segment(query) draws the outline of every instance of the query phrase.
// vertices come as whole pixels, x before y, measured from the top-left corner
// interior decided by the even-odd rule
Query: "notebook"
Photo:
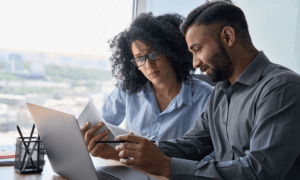
[[[27,106],[34,121],[52,167],[53,171],[61,176],[71,180],[76,180],[89,179],[93,180],[100,179],[119,179],[129,180],[137,179],[142,180],[155,179],[142,173],[123,166],[97,166],[97,172],[94,166],[89,153],[87,149],[77,121],[74,115],[69,114],[58,111],[33,104],[27,102]]]

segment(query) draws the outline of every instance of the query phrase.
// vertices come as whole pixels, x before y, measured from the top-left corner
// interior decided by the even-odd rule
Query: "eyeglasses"
[[[146,57],[147,58],[152,61],[155,61],[161,58],[162,57],[162,53],[156,51],[152,51],[147,54],[143,56],[141,56],[131,59],[131,61],[135,66],[140,67],[144,65],[146,61]]]

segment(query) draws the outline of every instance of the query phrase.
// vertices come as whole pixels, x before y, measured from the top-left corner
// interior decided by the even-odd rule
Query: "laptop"
[[[90,155],[87,149],[75,116],[70,114],[65,113],[33,104],[29,103],[26,103],[31,115],[32,116],[41,139],[54,172],[67,179],[74,180],[80,180],[87,179],[91,180],[104,179],[115,179],[134,180],[136,179],[141,180],[156,179],[124,166],[100,166],[95,168]]]

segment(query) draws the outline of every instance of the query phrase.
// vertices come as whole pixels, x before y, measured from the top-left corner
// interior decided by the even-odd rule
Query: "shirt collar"
[[[252,61],[242,73],[237,80],[237,82],[251,86],[255,85],[259,80],[260,77],[264,70],[270,62],[269,60],[261,50],[259,53]]]
[[[193,81],[191,81],[187,84],[183,82],[182,85],[182,87],[178,95],[174,97],[172,101],[170,102],[171,106],[175,106],[173,105],[177,106],[173,108],[175,108],[180,107],[183,103],[187,105],[192,105],[192,92],[191,94],[192,89],[192,85]],[[150,81],[149,81],[145,84],[146,86],[147,91],[148,95],[148,98],[147,95],[142,91],[141,91],[137,94],[139,95],[143,94],[145,98],[146,99],[150,102],[154,102],[155,96],[153,91],[153,96],[152,98],[152,93],[153,89],[152,89]]]
[[[269,60],[261,50],[259,53],[251,62],[242,73],[238,78],[236,82],[237,82],[251,86],[255,85],[259,80],[260,77],[264,70],[270,62]],[[229,81],[227,80],[224,81],[219,83],[221,88],[224,89],[229,88],[231,85]]]
[[[187,105],[192,105],[192,95],[191,91],[192,87],[191,86],[193,82],[194,81],[191,81],[187,84],[183,82],[182,83],[182,87],[180,93],[175,97],[177,102],[178,108],[183,103]]]

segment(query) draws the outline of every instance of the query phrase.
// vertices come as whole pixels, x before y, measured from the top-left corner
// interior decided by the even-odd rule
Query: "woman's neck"
[[[180,91],[182,86],[182,82],[181,82],[176,79],[175,80],[166,82],[165,83],[157,84],[153,84],[152,82],[152,85],[155,95],[158,95],[166,97],[175,96],[171,98],[173,99]]]
[[[167,108],[169,104],[175,96],[179,94],[181,90],[182,86],[182,82],[178,81],[176,77],[174,81],[171,80],[164,83],[158,84],[152,84],[153,89],[157,100],[158,105],[162,113],[166,108]]]

